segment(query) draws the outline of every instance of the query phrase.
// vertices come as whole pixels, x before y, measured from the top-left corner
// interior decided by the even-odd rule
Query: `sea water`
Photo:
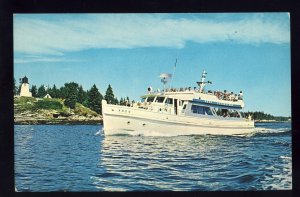
[[[250,190],[288,190],[292,188],[291,130],[291,123],[266,123],[256,125],[254,132],[246,135],[238,136],[222,136],[206,135],[163,137],[159,136],[103,136],[101,125],[15,125],[14,129],[15,143],[15,185],[18,192],[27,191],[110,191],[211,191],[219,190],[223,191]]]

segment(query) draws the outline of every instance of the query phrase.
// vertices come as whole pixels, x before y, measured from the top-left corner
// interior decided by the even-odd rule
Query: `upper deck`
[[[148,94],[143,95],[142,98],[153,97],[166,97],[175,99],[179,99],[183,101],[189,101],[195,103],[203,103],[203,104],[215,107],[233,108],[238,109],[242,109],[244,106],[244,102],[242,99],[242,97],[232,93],[229,94],[218,91],[213,91],[215,92],[210,91],[206,92],[204,91],[200,92],[200,90],[194,90],[181,88],[179,89],[175,89],[163,91],[162,92],[158,91],[148,92]]]

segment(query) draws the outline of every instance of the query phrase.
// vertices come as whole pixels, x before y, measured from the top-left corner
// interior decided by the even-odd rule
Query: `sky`
[[[145,94],[149,85],[155,89],[163,87],[159,77],[161,73],[174,73],[172,81],[172,87],[194,87],[199,79],[204,68],[208,74],[206,80],[213,81],[211,85],[206,86],[206,90],[224,90],[236,92],[243,91],[244,95],[245,107],[244,111],[261,111],[277,116],[291,116],[290,20],[289,13],[210,13],[160,14],[14,14],[14,76],[16,80],[27,75],[30,85],[45,85],[61,87],[65,83],[73,81],[82,85],[85,90],[89,90],[94,83],[103,96],[110,83],[117,98],[126,97],[139,101],[141,95]],[[177,57],[177,62],[175,71],[174,66]]]

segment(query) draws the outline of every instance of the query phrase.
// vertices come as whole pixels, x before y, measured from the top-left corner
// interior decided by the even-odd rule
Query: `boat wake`
[[[252,134],[251,132],[251,136],[259,137],[270,136],[281,136],[290,135],[291,133],[291,129],[289,128],[272,129],[268,128],[255,128],[255,130]]]

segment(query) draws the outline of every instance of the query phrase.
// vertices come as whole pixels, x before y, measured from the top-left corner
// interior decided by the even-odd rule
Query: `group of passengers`
[[[227,93],[227,92],[225,89],[224,92],[218,91],[214,91],[213,93],[218,99],[222,100],[235,101],[242,100],[243,98],[243,93],[241,90],[239,94],[236,94],[232,92],[231,93]],[[210,91],[208,91],[208,94],[212,94],[212,92]]]
[[[230,93],[227,92],[227,90],[224,90],[224,92],[220,91],[216,91],[212,92],[211,90],[208,90],[207,94],[212,94],[218,97],[218,99],[223,100],[234,101],[243,100],[243,93],[241,90],[238,95],[232,92]],[[184,87],[186,88],[181,88],[177,89],[175,88],[165,89],[165,92],[176,92],[191,91],[192,89],[191,87]],[[199,91],[199,89],[197,90],[196,86],[195,88],[194,86],[193,90],[196,91]],[[203,89],[202,93],[206,93]],[[157,91],[158,92],[160,92],[159,88]]]
[[[190,91],[193,89],[190,87],[186,87],[184,88],[178,88],[180,89],[172,88],[168,89],[168,88],[164,91],[168,92],[181,92],[186,91]],[[194,87],[193,90],[196,91],[196,87]]]
[[[216,112],[218,116],[227,117],[233,117],[240,118],[240,115],[237,111],[225,109],[220,109],[216,110]]]

